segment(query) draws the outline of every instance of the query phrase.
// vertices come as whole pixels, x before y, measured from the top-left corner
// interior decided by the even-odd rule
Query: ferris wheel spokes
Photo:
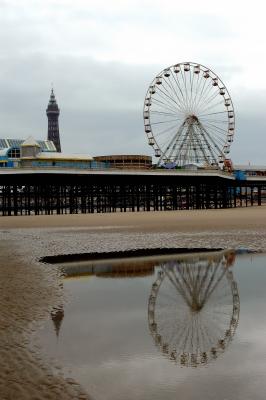
[[[199,64],[186,62],[174,65],[165,69],[158,74],[149,87],[144,104],[144,122],[149,144],[153,146],[160,165],[166,162],[170,162],[181,166],[191,162],[206,165],[213,165],[217,166],[221,159],[224,160],[229,152],[228,143],[232,143],[235,128],[234,117],[234,110],[230,96],[223,82],[209,69]]]

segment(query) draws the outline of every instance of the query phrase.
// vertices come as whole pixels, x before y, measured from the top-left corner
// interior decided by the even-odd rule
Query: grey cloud
[[[212,57],[212,48],[207,48],[207,41],[233,38],[233,33],[224,16],[200,14],[182,14],[177,19],[177,10],[160,14],[157,7],[144,4],[141,10],[131,5],[120,9],[116,7],[114,13],[107,15],[110,7],[101,15],[98,8],[89,8],[79,1],[74,5],[67,1],[60,1],[53,7],[54,2],[50,1],[46,3],[27,0],[27,7],[19,1],[0,2],[0,26],[1,65],[0,72],[0,136],[23,137],[30,135],[40,138],[46,138],[47,124],[45,112],[52,81],[61,111],[60,121],[61,139],[64,151],[73,152],[85,152],[94,155],[113,153],[137,153],[152,154],[151,149],[147,144],[142,121],[142,108],[146,91],[150,83],[159,71],[168,66],[177,62],[186,61],[184,54],[179,53],[178,42],[194,38],[196,48],[203,46],[201,62],[215,71],[227,86],[235,105],[237,129],[231,155],[235,163],[245,162],[264,163],[264,134],[266,126],[264,115],[265,93],[261,91],[243,90],[234,85],[234,76],[243,72],[243,66],[235,62]],[[102,62],[94,60],[91,54],[111,51],[114,45],[112,34],[127,24],[137,30],[140,26],[147,29],[142,43],[136,43],[136,65],[131,65],[124,62]],[[169,62],[162,59],[159,66],[138,58],[138,49],[154,47],[153,29],[164,37],[171,38],[175,44]],[[126,51],[126,44],[122,43],[121,48]],[[119,41],[115,46],[120,46]],[[161,50],[159,45],[157,52]]]

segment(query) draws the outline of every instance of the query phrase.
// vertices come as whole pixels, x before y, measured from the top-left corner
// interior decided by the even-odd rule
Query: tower
[[[53,141],[54,144],[57,150],[57,152],[61,152],[60,138],[59,131],[59,125],[58,120],[60,112],[59,108],[56,101],[54,93],[52,88],[48,105],[46,111],[46,112],[48,119],[48,135],[47,139]]]

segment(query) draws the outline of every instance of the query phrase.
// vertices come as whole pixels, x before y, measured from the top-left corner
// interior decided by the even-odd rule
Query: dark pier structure
[[[244,180],[236,180],[234,176],[215,170],[199,172],[200,171],[163,171],[159,170],[141,171],[106,170],[107,171],[62,169],[21,169],[3,169],[0,173],[0,215],[5,216],[17,215],[62,214],[151,211],[190,209],[209,209],[241,207],[260,205],[265,201],[266,187],[266,179],[257,177]]]

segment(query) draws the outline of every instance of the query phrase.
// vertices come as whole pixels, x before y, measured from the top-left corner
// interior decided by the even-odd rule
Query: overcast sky
[[[265,22],[266,6],[263,1],[255,0],[249,2],[226,0],[221,1],[123,0],[0,0],[0,137],[25,138],[30,135],[42,140],[47,136],[47,118],[45,113],[52,82],[61,112],[60,119],[60,130],[62,147],[65,152],[81,152],[93,155],[124,153],[138,153],[152,155],[152,150],[147,144],[143,127],[142,112],[144,97],[150,82],[162,69],[179,62],[192,61],[208,66],[225,82],[233,101],[236,115],[236,128],[235,139],[231,149],[231,157],[235,163],[266,164],[266,26]]]

